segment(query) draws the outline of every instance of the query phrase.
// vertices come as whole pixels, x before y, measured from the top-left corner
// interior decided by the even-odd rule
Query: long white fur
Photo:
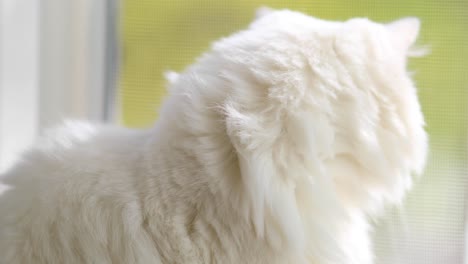
[[[179,74],[169,73],[170,93],[162,109],[161,118],[153,129],[140,131],[70,122],[41,139],[36,147],[22,156],[22,160],[2,177],[3,191],[0,197],[0,264],[35,263],[256,263],[371,264],[373,259],[367,218],[377,215],[385,204],[399,202],[411,184],[413,173],[420,173],[424,167],[427,139],[415,88],[406,71],[406,59],[419,31],[419,21],[414,17],[383,25],[359,18],[343,22],[325,21],[287,10],[274,11],[265,8],[258,12],[258,18],[245,30],[219,41],[194,64]]]

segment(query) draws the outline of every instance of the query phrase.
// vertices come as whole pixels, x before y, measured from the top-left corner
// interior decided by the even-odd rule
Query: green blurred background
[[[465,241],[465,198],[467,175],[468,68],[468,1],[432,1],[428,0],[404,1],[348,1],[342,0],[284,1],[263,1],[167,0],[163,1],[149,0],[124,0],[122,12],[122,64],[119,94],[121,121],[124,125],[132,127],[149,127],[157,118],[157,112],[165,93],[164,70],[180,71],[210,46],[212,41],[244,28],[252,20],[256,8],[263,5],[275,8],[286,8],[302,11],[316,17],[333,20],[345,20],[352,17],[367,17],[375,21],[388,22],[404,16],[418,16],[422,22],[419,43],[429,45],[432,53],[424,58],[412,59],[409,67],[414,72],[431,142],[431,152],[428,167],[424,177],[417,181],[415,187],[402,208],[390,208],[389,213],[376,223],[375,242],[378,263],[464,263]]]

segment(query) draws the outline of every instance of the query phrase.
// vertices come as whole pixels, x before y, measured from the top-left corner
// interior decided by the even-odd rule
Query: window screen
[[[265,5],[275,8],[286,8],[298,10],[320,18],[334,20],[345,20],[352,17],[367,17],[376,21],[385,22],[406,16],[417,16],[423,22],[419,42],[431,46],[430,56],[411,60],[409,68],[414,71],[414,78],[417,84],[430,138],[431,151],[425,175],[416,182],[412,191],[401,208],[390,208],[384,216],[375,223],[374,241],[377,257],[376,263],[463,263],[465,247],[465,197],[467,178],[467,149],[468,51],[468,1],[429,1],[425,0],[367,1],[325,0],[313,1],[255,1],[183,0],[161,1],[146,0],[136,1],[124,0],[122,7],[122,38],[123,48],[119,97],[120,103],[121,120],[126,126],[137,127],[150,126],[157,117],[157,111],[165,93],[163,72],[167,70],[181,70],[209,47],[211,41],[243,28],[250,22],[257,7]]]

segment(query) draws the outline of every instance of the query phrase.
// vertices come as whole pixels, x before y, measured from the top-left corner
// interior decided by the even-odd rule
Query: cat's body
[[[377,213],[384,203],[398,201],[410,184],[412,171],[421,171],[425,161],[426,137],[415,91],[405,71],[407,50],[417,37],[418,23],[413,19],[402,20],[389,25],[380,25],[360,18],[343,23],[323,21],[290,11],[275,11],[267,14],[262,10],[261,15],[248,29],[216,43],[211,51],[180,75],[171,75],[170,93],[155,129],[136,131],[107,127],[95,127],[81,123],[71,123],[41,140],[2,180],[7,188],[0,197],[0,263],[246,263],[370,264],[373,259],[366,217]]]

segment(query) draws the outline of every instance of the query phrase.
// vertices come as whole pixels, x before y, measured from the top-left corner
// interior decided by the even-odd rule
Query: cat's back
[[[31,150],[23,155],[20,161],[11,169],[1,176],[3,191],[0,195],[0,251],[3,255],[0,263],[111,263],[136,262],[135,250],[128,248],[128,241],[124,241],[129,235],[142,241],[147,240],[137,227],[131,228],[141,222],[141,216],[138,192],[135,187],[134,174],[138,172],[138,161],[147,138],[145,132],[141,132],[109,127],[95,127],[86,123],[72,122],[51,131]],[[113,255],[128,256],[128,259],[113,259]]]
[[[0,180],[10,189],[18,189],[27,188],[41,192],[46,191],[52,195],[55,189],[65,190],[72,193],[81,189],[73,184],[84,186],[88,183],[97,188],[106,181],[106,186],[112,185],[112,181],[123,180],[134,170],[135,162],[140,154],[146,138],[144,132],[112,127],[99,127],[83,122],[67,122],[62,126],[47,131],[30,150],[24,153],[13,167],[0,176]]]

